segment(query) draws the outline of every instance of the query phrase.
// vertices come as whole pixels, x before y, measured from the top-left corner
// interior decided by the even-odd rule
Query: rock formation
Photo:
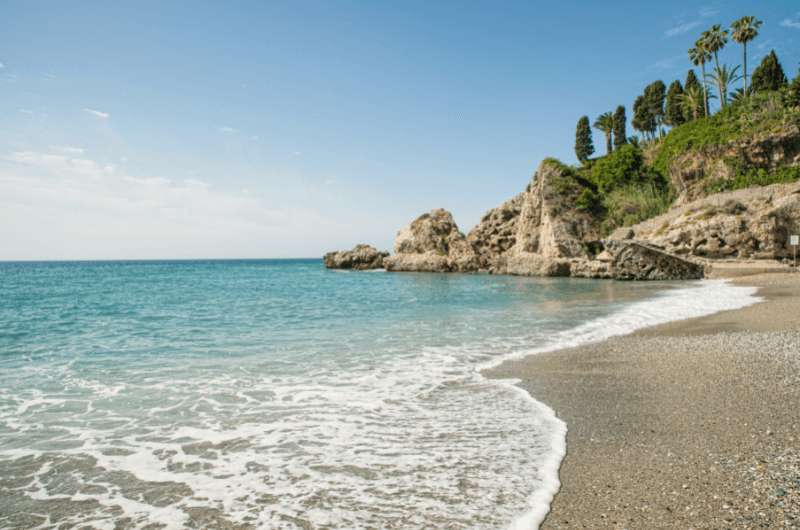
[[[664,214],[629,228],[619,229],[610,236],[614,239],[633,238],[644,241],[677,255],[711,259],[781,259],[791,257],[791,249],[788,244],[790,235],[800,233],[800,183],[751,188],[709,196],[672,209]]]
[[[478,270],[478,261],[475,252],[465,237],[459,230],[450,212],[443,209],[436,209],[420,216],[398,233],[395,242],[395,254],[383,260],[385,268],[390,271],[452,272],[473,272]]]
[[[323,260],[325,267],[335,269],[347,269],[360,270],[379,269],[384,267],[384,259],[390,254],[387,252],[382,252],[369,245],[360,244],[348,251],[338,251],[325,254]]]
[[[567,174],[565,168],[556,162],[545,160],[539,167],[531,182],[525,191],[484,215],[480,222],[468,235],[468,240],[476,251],[480,268],[495,273],[506,274],[561,276],[569,275],[569,262],[574,259],[591,259],[599,248],[597,242],[600,238],[591,214],[575,209],[574,205],[577,198],[578,188],[572,184],[572,176]]]

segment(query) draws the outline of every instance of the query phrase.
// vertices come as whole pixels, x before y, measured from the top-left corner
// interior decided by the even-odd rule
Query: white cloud
[[[109,118],[110,114],[106,112],[101,111],[89,108],[85,108],[82,110],[104,120]]]
[[[673,27],[665,31],[665,37],[673,37],[687,32],[699,26],[702,23],[698,20],[694,21],[683,23]]]
[[[51,150],[65,155],[82,155],[86,152],[83,148],[72,146],[66,145],[61,146],[51,146]]]
[[[5,68],[5,64],[2,62],[0,62],[0,69],[4,69]]]
[[[793,19],[787,18],[780,22],[780,26],[788,28],[800,29],[800,12]]]
[[[169,178],[135,176],[116,166],[82,156],[75,149],[70,152],[17,151],[0,157],[0,259],[94,259],[301,256],[326,249],[349,228],[349,223],[324,217],[309,207],[286,207],[284,200],[271,205],[266,197],[252,192],[231,192],[220,190],[199,179],[174,180]]]
[[[220,132],[224,134],[233,134],[239,131],[236,129],[229,126],[221,126],[219,129]]]
[[[33,110],[25,108],[20,108],[17,110],[21,113],[30,115],[34,115],[35,113]]]

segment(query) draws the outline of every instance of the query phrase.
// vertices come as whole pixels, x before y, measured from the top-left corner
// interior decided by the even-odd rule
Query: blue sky
[[[797,74],[800,58],[800,4],[793,1],[659,2],[309,2],[138,2],[4,1],[0,7],[0,95],[0,259],[88,259],[315,256],[362,241],[390,249],[396,230],[421,213],[437,206],[451,210],[464,233],[489,209],[522,190],[543,157],[554,156],[572,163],[575,121],[585,113],[592,118],[623,103],[629,110],[634,97],[653,79],[683,79],[689,66],[685,52],[703,29],[750,13],[765,21],[759,38],[751,44],[751,68],[774,47],[790,77]],[[720,57],[727,64],[741,63],[741,47],[730,43]]]

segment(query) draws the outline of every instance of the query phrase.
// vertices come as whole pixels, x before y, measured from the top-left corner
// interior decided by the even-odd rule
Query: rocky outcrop
[[[590,214],[576,209],[575,204],[580,187],[575,184],[573,175],[568,174],[568,169],[554,161],[546,160],[539,167],[531,182],[525,191],[484,215],[480,222],[467,236],[477,255],[480,268],[496,273],[555,276],[569,275],[569,262],[577,258],[590,260],[598,249],[597,243],[599,236],[595,221]]]
[[[800,165],[800,128],[794,124],[786,124],[781,130],[757,135],[720,145],[715,145],[696,150],[690,150],[674,158],[669,164],[668,175],[678,194],[677,205],[685,204],[705,196],[707,186],[717,181],[724,181],[734,178],[743,168],[756,169],[760,168],[772,172],[782,167]]]
[[[384,267],[383,262],[390,253],[379,251],[370,245],[360,244],[348,251],[336,251],[325,254],[323,260],[325,267],[335,269],[346,269],[361,270],[380,269]]]
[[[800,183],[751,188],[713,195],[672,209],[665,214],[631,227],[615,231],[611,237],[615,239],[633,238],[643,240],[672,254],[709,259],[783,259],[791,256],[792,250],[788,243],[790,234],[800,234]]]
[[[398,233],[395,242],[395,254],[383,260],[385,268],[390,271],[452,272],[473,272],[478,270],[478,260],[476,254],[464,235],[459,230],[450,212],[443,209],[435,209],[417,218]]]
[[[704,275],[704,269],[703,265],[665,252],[645,243],[631,240],[627,241],[606,241],[606,249],[612,257],[610,264],[611,277],[620,280],[664,280],[701,279]]]

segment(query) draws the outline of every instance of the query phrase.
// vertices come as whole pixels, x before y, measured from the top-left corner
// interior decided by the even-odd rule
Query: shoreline
[[[567,449],[558,474],[561,485],[540,528],[692,528],[773,527],[800,528],[800,434],[800,352],[800,326],[800,275],[782,273],[742,277],[731,281],[737,285],[757,287],[762,301],[745,307],[643,328],[630,334],[580,346],[535,354],[503,363],[484,372],[488,378],[517,379],[519,387],[550,408],[567,424]]]

